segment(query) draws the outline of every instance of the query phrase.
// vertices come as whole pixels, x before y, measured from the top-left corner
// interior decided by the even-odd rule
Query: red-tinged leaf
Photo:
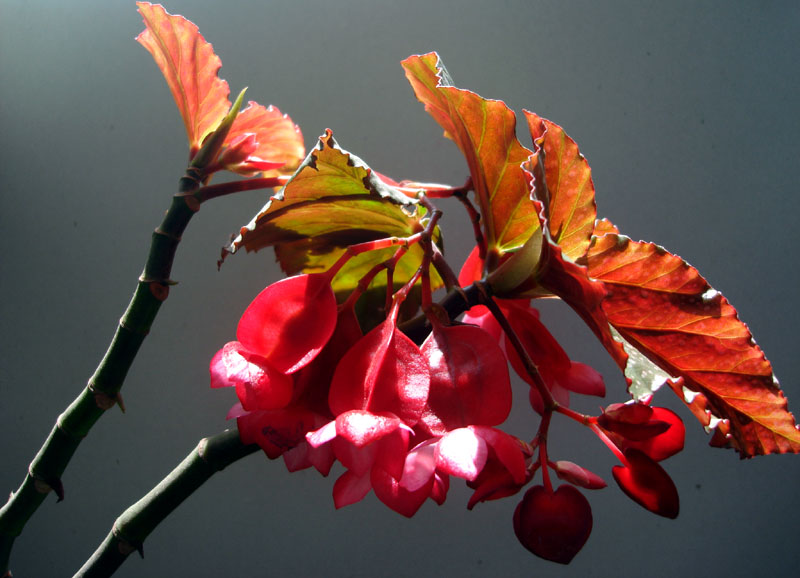
[[[373,489],[379,500],[393,510],[409,518],[413,516],[431,494],[435,478],[430,478],[427,483],[418,489],[411,491],[403,487],[401,483],[384,470],[376,467],[372,469],[370,477]]]
[[[596,215],[595,194],[590,168],[574,140],[567,136],[561,127],[528,111],[523,111],[534,143],[541,143],[541,153],[544,158],[545,178],[548,200],[546,206],[546,216],[551,237],[561,248],[563,253],[573,261],[583,256],[588,249],[594,229]]]
[[[269,162],[282,164],[280,173],[290,173],[294,171],[305,156],[305,148],[301,131],[288,115],[282,114],[278,108],[272,106],[266,107],[250,100],[247,106],[237,116],[225,141],[225,145],[229,145],[240,136],[249,133],[254,134],[258,145],[249,155]]]
[[[431,386],[426,408],[420,422],[431,435],[443,435],[446,431],[470,425],[498,425],[505,421],[511,409],[511,388],[507,361],[495,338],[481,328],[469,325],[444,326],[435,322],[432,332],[421,347],[422,354],[428,361],[431,373]]]
[[[552,464],[558,477],[563,480],[586,489],[601,489],[607,486],[606,482],[598,475],[572,462],[566,461],[558,461]]]
[[[436,53],[408,57],[402,63],[405,73],[418,99],[445,131],[445,136],[453,140],[465,156],[480,209],[487,245],[490,251],[508,252],[520,248],[539,227],[539,219],[535,209],[529,201],[529,190],[520,164],[527,160],[531,152],[520,144],[515,135],[516,119],[514,112],[501,101],[485,99],[472,92],[456,88]]]
[[[603,282],[608,292],[602,307],[608,319],[624,340],[670,375],[682,378],[685,390],[682,399],[695,403],[694,410],[705,426],[711,418],[706,409],[717,418],[725,420],[730,428],[727,442],[744,457],[773,453],[800,452],[800,433],[772,371],[771,366],[734,309],[722,295],[710,287],[694,268],[678,257],[653,244],[632,241],[619,235],[607,234],[595,240],[587,256],[590,275]],[[692,391],[704,396],[699,401],[693,398]]]
[[[540,484],[529,489],[515,511],[513,521],[514,531],[521,544],[532,553],[544,559],[567,565],[581,549],[588,539],[592,529],[593,522],[591,508],[587,500],[574,486],[562,485],[554,492],[549,492]]]
[[[327,277],[320,275],[300,275],[280,280],[264,289],[246,309],[239,322],[237,330],[237,338],[247,349],[264,357],[277,369],[285,373],[291,373],[307,365],[327,343],[335,328],[337,316],[336,300]]]
[[[398,417],[411,427],[420,419],[427,400],[430,384],[430,374],[427,362],[416,345],[396,327],[395,320],[390,317],[357,342],[344,356],[337,367],[329,392],[329,406],[335,416],[353,409],[366,410],[375,413],[390,412]]]
[[[624,454],[627,461],[626,465],[612,467],[612,473],[615,480],[623,491],[633,500],[649,511],[668,518],[677,518],[679,511],[679,498],[677,490],[672,480],[662,467],[643,452],[637,449],[632,448],[626,450]]]
[[[146,29],[136,38],[151,54],[165,78],[185,124],[190,147],[190,156],[194,156],[206,136],[214,130],[230,108],[228,83],[217,76],[222,61],[214,53],[212,45],[203,38],[196,25],[179,15],[171,15],[160,5],[155,5],[145,2],[137,2],[138,9],[144,20]]]
[[[272,198],[234,240],[226,252],[232,253],[243,247],[248,251],[256,251],[266,247],[274,247],[282,269],[288,274],[321,272],[333,265],[349,245],[391,237],[405,238],[424,229],[425,210],[396,188],[380,179],[361,159],[341,149],[328,130],[282,190]],[[373,266],[390,258],[396,250],[395,246],[384,249],[366,252],[350,260],[335,277],[333,285],[335,291],[349,294],[361,279]],[[396,283],[404,283],[416,273],[424,255],[419,243],[412,245],[396,267],[393,278]],[[443,284],[437,273],[432,272],[432,287],[437,288]],[[386,275],[378,275],[372,285],[386,285]],[[438,242],[438,227],[435,236]]]

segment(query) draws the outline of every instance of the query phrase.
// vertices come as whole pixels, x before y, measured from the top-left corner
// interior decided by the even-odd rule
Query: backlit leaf
[[[246,107],[238,114],[224,143],[228,144],[236,138],[247,133],[256,134],[257,146],[250,156],[270,161],[285,163],[280,172],[284,173],[294,171],[305,156],[305,148],[301,131],[288,116],[282,113],[278,108],[271,106],[266,107],[251,100]]]
[[[228,251],[232,253],[243,246],[248,252],[274,246],[282,269],[288,274],[320,272],[328,269],[350,245],[390,237],[404,238],[423,230],[425,211],[413,200],[380,178],[359,158],[341,149],[334,139],[331,132],[327,130],[283,189],[275,195],[234,240]],[[374,266],[392,256],[397,248],[391,248],[366,252],[350,260],[333,281],[335,291],[352,290],[362,276]],[[395,283],[404,283],[415,273],[421,262],[423,254],[420,244],[414,244],[399,262],[394,275]],[[432,271],[432,282],[435,287],[441,286],[441,279]],[[379,275],[374,282],[386,284],[386,275]]]
[[[185,124],[190,147],[190,156],[194,156],[206,136],[213,131],[230,108],[228,83],[217,76],[222,60],[214,53],[212,45],[203,38],[195,24],[181,16],[169,14],[161,5],[155,5],[145,2],[136,2],[147,28],[136,38],[151,54],[165,78]]]
[[[683,378],[682,399],[693,406],[693,410],[705,426],[713,416],[727,421],[728,435],[715,435],[715,446],[723,440],[743,457],[773,453],[800,452],[800,434],[769,363],[735,310],[721,294],[710,287],[697,271],[680,258],[651,243],[635,242],[615,234],[607,234],[595,240],[587,256],[590,276],[603,282],[607,291],[602,307],[609,321],[625,340],[671,376]]]
[[[528,159],[531,151],[521,145],[515,136],[516,116],[502,101],[485,99],[473,92],[455,87],[436,53],[410,56],[401,63],[417,97],[445,132],[445,136],[455,141],[466,158],[483,221],[488,250],[510,251],[521,247],[539,226],[539,220],[535,209],[529,201],[528,185],[520,164]]]
[[[578,149],[577,144],[564,131],[561,127],[528,111],[523,111],[534,143],[540,144],[544,162],[548,201],[546,205],[546,216],[551,237],[559,245],[566,256],[574,261],[583,256],[589,247],[596,217],[595,193],[589,165]]]

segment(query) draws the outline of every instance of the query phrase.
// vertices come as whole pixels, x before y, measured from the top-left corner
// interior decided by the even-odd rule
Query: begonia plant
[[[464,184],[455,186],[389,178],[343,148],[328,129],[306,150],[299,127],[278,109],[251,102],[242,110],[244,91],[231,104],[227,83],[218,76],[221,61],[193,23],[154,4],[137,2],[146,29],[136,39],[150,52],[167,82],[184,123],[189,145],[188,167],[163,223],[156,229],[145,268],[112,343],[86,388],[60,417],[19,488],[0,511],[0,570],[8,575],[12,544],[50,490],[65,498],[61,476],[81,440],[104,412],[119,402],[124,377],[171,287],[170,270],[182,232],[204,202],[245,190],[267,189],[268,202],[222,251],[219,266],[236,253],[273,249],[285,277],[261,290],[248,305],[243,303],[236,333],[207,359],[211,386],[230,398],[231,429],[206,439],[161,484],[118,518],[107,538],[77,575],[109,576],[173,509],[215,472],[260,449],[270,460],[281,458],[290,472],[311,468],[335,478],[331,490],[336,508],[355,505],[370,493],[401,516],[413,517],[429,500],[442,507],[452,484],[462,481],[473,491],[465,507],[490,508],[493,500],[512,499],[517,505],[507,531],[537,558],[568,565],[589,539],[594,525],[591,506],[611,481],[637,505],[665,519],[679,516],[679,489],[669,476],[669,458],[684,449],[684,417],[693,416],[711,435],[711,446],[734,449],[741,457],[800,452],[800,431],[766,357],[731,304],[686,261],[654,243],[632,240],[598,213],[590,166],[563,127],[524,109],[528,147],[517,138],[517,116],[506,104],[457,87],[436,52],[410,56],[401,63],[415,96],[465,157]],[[536,304],[543,299],[562,299],[585,323],[620,370],[608,376],[570,356],[540,318]],[[551,423],[562,418],[596,436],[598,450],[609,450],[606,471],[592,471],[551,449]],[[475,244],[464,263],[449,261],[441,218],[450,199]],[[511,407],[524,407],[536,432],[531,438],[506,426]],[[673,392],[687,408],[683,415],[658,405],[655,395],[660,388]],[[571,408],[575,396],[595,397],[599,411],[590,415]],[[209,183],[222,170],[246,178],[219,184]],[[524,396],[511,389],[515,379],[525,384]]]

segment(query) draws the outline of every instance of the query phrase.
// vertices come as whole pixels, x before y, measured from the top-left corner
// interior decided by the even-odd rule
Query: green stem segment
[[[133,296],[120,321],[109,348],[83,391],[58,418],[52,431],[31,463],[23,483],[0,510],[0,575],[7,575],[11,548],[16,538],[50,491],[55,491],[60,501],[64,496],[61,477],[78,446],[101,416],[118,402],[124,410],[119,393],[131,365],[173,283],[169,278],[176,250],[182,235],[191,218],[199,210],[200,202],[192,195],[200,189],[201,182],[191,168],[179,184],[179,193],[174,196],[171,205],[159,227],[153,233],[149,255]]]
[[[147,494],[118,517],[108,535],[92,556],[76,574],[76,578],[91,578],[111,576],[121,565],[131,553],[137,551],[143,556],[143,542],[155,528],[187,498],[207,481],[212,475],[239,460],[259,450],[258,445],[244,445],[240,440],[239,433],[236,427],[221,433],[201,440],[197,446],[175,469]]]

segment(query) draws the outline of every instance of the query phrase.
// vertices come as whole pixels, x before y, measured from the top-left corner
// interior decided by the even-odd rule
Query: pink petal
[[[488,456],[488,450],[485,442],[482,437],[476,435],[471,428],[459,428],[448,433],[436,444],[436,459],[437,469],[449,474],[469,480],[474,480],[483,468]]]
[[[366,474],[359,476],[348,470],[337,479],[334,485],[333,492],[334,504],[337,509],[347,506],[362,500],[371,489],[370,474]]]
[[[435,446],[436,440],[428,440],[423,442],[410,451],[405,459],[404,470],[400,482],[401,486],[412,492],[426,485],[434,474],[436,467]]]
[[[306,434],[306,439],[312,447],[317,448],[330,441],[336,437],[336,421],[331,421],[315,431]]]
[[[596,474],[572,462],[566,461],[558,461],[554,463],[554,468],[558,477],[563,480],[586,489],[601,489],[607,486],[606,482]]]
[[[240,402],[238,402],[232,406],[226,415],[226,419],[240,418],[248,413],[242,406]]]
[[[402,423],[400,419],[394,416],[376,414],[361,410],[352,410],[339,415],[336,419],[336,434],[344,438],[357,447],[362,447],[385,436],[398,429]]]

